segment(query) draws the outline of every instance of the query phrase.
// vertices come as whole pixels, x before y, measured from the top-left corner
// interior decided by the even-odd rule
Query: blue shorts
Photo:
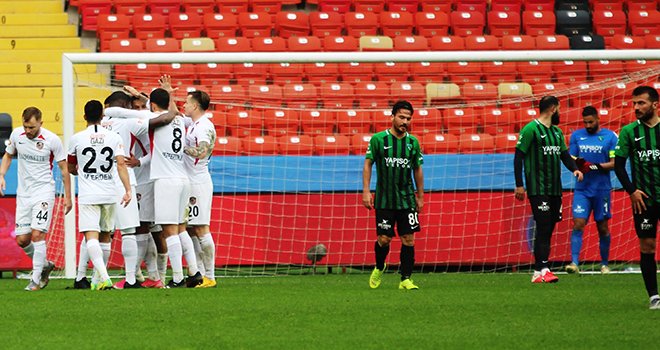
[[[575,191],[573,196],[572,213],[574,218],[578,218],[587,220],[593,210],[594,221],[599,222],[611,218],[611,191],[604,191],[589,195],[581,191]]]

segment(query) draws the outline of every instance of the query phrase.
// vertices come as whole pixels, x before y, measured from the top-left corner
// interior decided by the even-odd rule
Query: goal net
[[[239,53],[95,54],[66,54],[63,61],[64,106],[63,133],[65,139],[84,127],[81,114],[84,103],[92,97],[101,101],[111,92],[127,84],[147,93],[157,86],[159,74],[169,74],[178,88],[176,99],[181,105],[188,90],[203,89],[211,95],[213,119],[218,136],[210,165],[214,186],[211,231],[216,242],[218,275],[308,273],[321,266],[345,269],[371,269],[374,263],[375,216],[361,205],[362,167],[370,135],[391,126],[391,104],[400,98],[410,101],[415,109],[410,132],[420,140],[424,154],[425,206],[419,217],[423,229],[416,237],[415,267],[423,271],[509,271],[529,268],[533,261],[534,224],[528,202],[514,200],[513,152],[520,127],[537,116],[539,97],[555,94],[560,100],[561,127],[568,140],[572,132],[583,127],[581,112],[588,104],[597,108],[602,126],[616,132],[635,118],[630,102],[632,89],[641,84],[658,86],[660,50],[606,51],[462,52]],[[621,271],[639,259],[628,199],[612,172],[611,267]],[[551,262],[556,269],[570,262],[571,212],[573,177],[563,168],[563,221],[557,225],[552,239]],[[64,226],[59,216],[48,246],[59,266],[66,266],[66,276],[73,275],[78,240],[73,214]],[[592,220],[585,230],[581,259],[583,271],[597,268],[600,261],[597,230]],[[110,265],[122,267],[119,237],[115,236]],[[397,266],[400,243],[395,239],[387,263]],[[321,243],[328,253],[317,257],[307,251]],[[95,75],[77,68],[95,63]]]

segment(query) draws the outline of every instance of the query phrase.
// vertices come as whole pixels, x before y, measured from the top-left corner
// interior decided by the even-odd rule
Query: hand
[[[525,190],[523,186],[520,186],[515,188],[515,192],[514,192],[516,200],[523,201],[525,198]]]
[[[573,175],[576,177],[578,182],[581,182],[583,179],[583,173],[579,170],[577,170],[573,172]]]
[[[374,202],[373,197],[370,191],[368,192],[363,192],[362,198],[362,202],[365,207],[370,210],[374,207]]]
[[[131,193],[132,192],[128,191],[123,195],[122,200],[120,204],[124,206],[122,207],[127,207],[131,200]]]
[[[69,213],[71,210],[73,206],[71,198],[69,196],[65,196],[65,215]]]
[[[647,209],[645,204],[644,201],[645,198],[649,198],[649,196],[641,190],[637,189],[630,196],[632,206],[634,214],[642,214]]]
[[[160,77],[159,81],[160,87],[167,91],[167,92],[171,94],[178,89],[176,88],[172,88],[171,81],[171,76],[165,74]]]
[[[124,85],[126,86],[123,86],[123,90],[130,94],[130,95],[134,97],[138,97],[141,95],[139,91],[133,87],[128,85]]]
[[[125,163],[127,167],[131,167],[132,168],[141,166],[141,161],[133,156],[128,156],[130,157],[125,157]]]
[[[598,164],[590,163],[592,162],[587,161],[583,158],[579,157],[575,159],[576,165],[578,166],[578,170],[579,170],[584,174],[589,173],[587,172],[593,171],[600,170]]]
[[[4,196],[4,192],[6,189],[6,183],[4,177],[5,176],[0,176],[0,195],[3,196]]]
[[[423,195],[418,195],[420,194],[416,193],[416,201],[417,209],[418,213],[422,213],[422,210],[424,206],[424,200]]]

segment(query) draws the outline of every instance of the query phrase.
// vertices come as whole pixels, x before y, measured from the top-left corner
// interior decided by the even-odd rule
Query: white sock
[[[144,259],[144,257],[146,253],[148,241],[148,235],[144,234],[136,234],[135,236],[137,244],[137,262],[136,271],[141,267],[141,263]]]
[[[103,260],[105,264],[106,268],[108,263],[111,252],[111,242],[107,242],[109,243],[100,243],[100,246],[102,250]]]
[[[46,258],[46,241],[40,241],[38,242],[33,242],[34,251],[32,259],[33,268],[32,279],[33,282],[38,283],[40,282],[41,277],[45,262]]]
[[[166,242],[168,250],[168,254],[173,274],[173,280],[175,283],[179,283],[183,280],[182,247],[180,239],[178,235],[174,235],[166,238]]]
[[[80,253],[78,263],[77,274],[76,281],[79,281],[86,277],[87,270],[89,258],[87,251],[86,244],[86,239],[83,238],[80,244]]]
[[[205,268],[204,266],[202,250],[199,238],[195,235],[192,235],[191,238],[193,245],[197,262],[197,266],[199,271],[205,276]]]
[[[148,278],[155,281],[160,280],[157,259],[158,255],[156,246],[152,235],[147,233],[146,247],[145,253],[143,257],[148,273]],[[167,258],[165,254],[165,262]]]
[[[135,235],[126,235],[122,237],[122,255],[124,256],[125,264],[125,272],[126,282],[132,285],[136,283],[136,272],[138,256],[138,246],[137,241]]]
[[[99,242],[97,239],[88,240],[86,244],[89,257],[92,262],[95,270],[99,273],[101,282],[109,279],[109,276],[105,264],[103,260],[103,252]]]
[[[30,259],[32,259],[34,254],[34,246],[32,242],[30,240],[30,242],[27,246],[22,248],[28,257],[30,257]]]
[[[157,254],[157,266],[158,270],[159,278],[163,283],[166,283],[166,277],[167,267],[168,255],[167,253],[159,254],[161,253]]]
[[[212,236],[209,232],[200,238],[200,242],[203,253],[204,264],[205,268],[205,276],[210,279],[215,280],[215,244]]]
[[[192,276],[199,272],[197,264],[197,261],[193,244],[192,240],[189,235],[187,231],[183,231],[178,235],[180,239],[183,254],[186,260],[188,268],[188,275]]]

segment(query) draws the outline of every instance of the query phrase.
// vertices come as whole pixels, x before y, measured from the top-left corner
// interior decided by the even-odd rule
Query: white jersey
[[[78,165],[79,193],[79,204],[107,204],[116,203],[117,199],[116,173],[116,156],[125,156],[123,143],[119,135],[98,125],[91,125],[86,129],[73,135],[71,139],[68,152],[70,157],[75,157]]]
[[[121,137],[122,141],[126,148],[126,153],[133,155],[132,151],[137,142],[139,144],[139,137],[146,137],[148,140],[148,121],[143,119],[132,119],[114,118],[105,116],[100,125],[109,130],[117,133]],[[127,168],[131,185],[137,185],[135,173],[133,168],[129,167]],[[120,182],[118,176],[116,179],[119,184]]]
[[[209,118],[209,114],[205,114],[189,126],[186,133],[186,147],[196,147],[202,142],[206,142],[213,147],[216,139],[216,133],[214,125]],[[184,162],[186,166],[186,170],[190,179],[191,183],[197,183],[210,182],[211,178],[208,167],[210,156],[202,159],[195,158],[188,155],[184,155]]]
[[[152,148],[151,171],[151,180],[166,178],[183,178],[188,179],[183,159],[183,148],[185,133],[184,118],[180,116],[176,116],[169,124],[156,128],[153,133]]]
[[[55,184],[52,172],[53,164],[66,159],[66,155],[61,140],[57,135],[42,127],[38,136],[33,139],[29,139],[26,135],[23,127],[18,127],[12,131],[6,149],[7,153],[17,156],[18,161],[18,186],[16,192],[17,196],[33,196],[37,195],[54,196],[55,188]]]
[[[151,151],[149,133],[135,137],[133,144],[124,142],[128,150],[126,153],[131,155],[140,160],[140,167],[133,168],[136,181],[137,184],[145,184],[150,182],[150,162],[151,158],[150,149]],[[109,107],[104,110],[104,115],[108,118],[139,119],[146,121],[157,117],[162,113],[154,113],[148,110],[134,110],[117,107]],[[148,130],[148,123],[145,123],[147,128]]]

